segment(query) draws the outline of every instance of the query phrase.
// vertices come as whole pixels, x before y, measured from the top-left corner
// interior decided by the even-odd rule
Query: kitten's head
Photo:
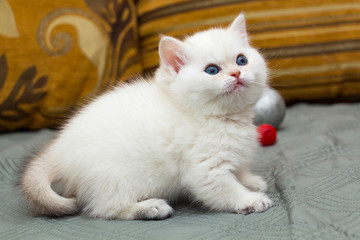
[[[249,44],[246,29],[244,15],[240,14],[229,27],[222,29],[212,29],[194,34],[183,41],[170,37],[162,37],[159,46],[160,66],[156,73],[156,79],[169,93],[176,101],[180,103],[186,108],[196,113],[207,115],[221,115],[237,113],[253,106],[261,96],[266,83],[267,71],[265,62],[261,55],[253,48]]]

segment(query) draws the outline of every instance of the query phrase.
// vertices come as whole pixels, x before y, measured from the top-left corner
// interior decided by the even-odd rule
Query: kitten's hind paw
[[[165,219],[169,217],[173,214],[174,210],[169,206],[165,200],[161,199],[149,199],[138,203],[140,206],[136,213],[135,214],[135,219],[142,220],[161,220]]]
[[[268,198],[265,194],[258,192],[253,192],[248,195],[244,201],[240,203],[238,208],[236,212],[240,214],[244,214],[245,215],[256,212],[263,212],[272,206],[272,202],[270,198]]]

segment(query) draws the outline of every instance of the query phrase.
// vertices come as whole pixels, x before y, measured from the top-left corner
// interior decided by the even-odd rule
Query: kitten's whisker
[[[262,86],[267,87],[268,85],[263,83],[255,82],[256,81],[252,82],[252,83]]]

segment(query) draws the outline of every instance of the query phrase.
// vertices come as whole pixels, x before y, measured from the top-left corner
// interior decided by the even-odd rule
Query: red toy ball
[[[277,134],[276,130],[272,125],[268,124],[262,124],[257,127],[258,137],[258,139],[261,145],[263,146],[267,146],[272,145],[276,142]]]

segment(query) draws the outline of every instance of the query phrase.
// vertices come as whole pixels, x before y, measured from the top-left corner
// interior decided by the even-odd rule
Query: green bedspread
[[[194,207],[181,205],[175,206],[176,214],[170,218],[162,221],[127,221],[92,219],[82,216],[76,216],[56,219],[32,217],[21,204],[19,191],[14,185],[18,177],[17,171],[26,157],[30,156],[33,150],[45,144],[56,135],[54,130],[44,130],[36,132],[23,132],[0,135],[0,239],[131,239],[135,240],[142,239],[192,239],[196,240],[225,239],[360,239],[360,104],[310,105],[302,104],[289,108],[284,123],[278,133],[278,142],[273,146],[260,148],[253,168],[254,172],[263,175],[270,185],[269,194],[275,205],[264,213],[251,214],[246,216],[227,213],[208,213]]]

